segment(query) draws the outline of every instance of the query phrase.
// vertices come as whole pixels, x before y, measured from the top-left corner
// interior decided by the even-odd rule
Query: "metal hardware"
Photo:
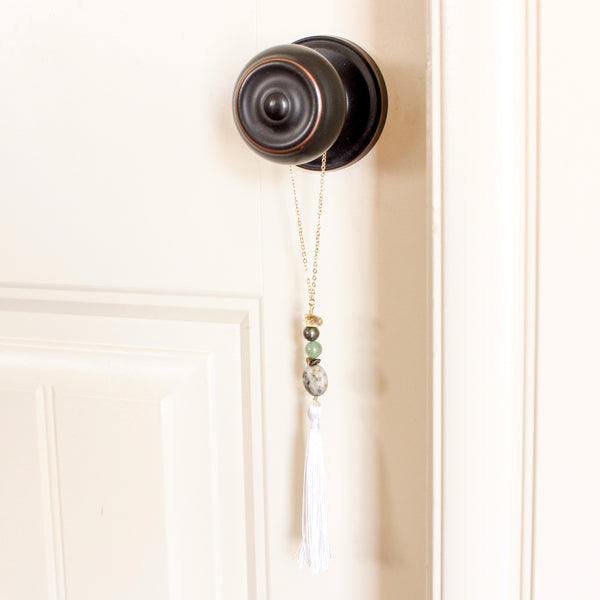
[[[247,64],[236,83],[233,100],[234,119],[242,137],[253,150],[265,158],[284,164],[295,164],[309,170],[321,170],[321,155],[327,151],[327,170],[342,168],[359,160],[369,152],[381,134],[387,114],[387,93],[383,77],[376,64],[366,51],[348,40],[327,36],[311,36],[290,44],[277,46],[263,51]]]

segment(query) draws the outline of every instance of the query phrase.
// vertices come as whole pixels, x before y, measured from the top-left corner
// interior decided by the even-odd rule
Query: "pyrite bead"
[[[322,352],[322,347],[320,343],[316,341],[309,341],[305,347],[305,351],[308,357],[313,358],[318,358]]]
[[[318,339],[320,332],[318,328],[313,326],[308,326],[303,329],[303,334],[306,340],[310,341],[314,341]]]

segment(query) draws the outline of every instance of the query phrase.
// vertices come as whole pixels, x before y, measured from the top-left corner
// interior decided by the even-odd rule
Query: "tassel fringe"
[[[302,522],[302,541],[297,552],[299,566],[308,566],[312,572],[317,573],[328,569],[331,556],[329,546],[327,527],[327,520],[325,476],[322,439],[320,429],[321,407],[316,401],[309,406],[308,415],[311,423],[311,427],[308,438],[305,459]]]

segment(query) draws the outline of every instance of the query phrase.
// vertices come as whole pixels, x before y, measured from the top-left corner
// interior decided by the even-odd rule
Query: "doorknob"
[[[292,44],[275,46],[258,54],[244,68],[236,83],[233,99],[234,119],[242,138],[255,152],[270,160],[285,164],[295,164],[310,170],[319,170],[321,166],[320,156],[327,150],[327,169],[337,169],[358,161],[368,153],[381,134],[387,114],[387,94],[384,79],[377,65],[364,49],[345,39],[327,36],[312,36],[297,41]]]

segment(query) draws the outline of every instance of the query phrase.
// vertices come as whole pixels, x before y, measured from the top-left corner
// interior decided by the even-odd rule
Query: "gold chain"
[[[326,153],[322,154],[320,184],[315,241],[312,270],[312,276],[309,270],[308,260],[304,238],[302,221],[296,188],[293,166],[289,167],[290,178],[293,192],[301,250],[303,266],[306,278],[307,289],[309,301],[309,313],[312,314],[315,305],[315,301],[318,267],[319,249],[321,229],[321,218],[323,206],[324,186],[326,167]]]

